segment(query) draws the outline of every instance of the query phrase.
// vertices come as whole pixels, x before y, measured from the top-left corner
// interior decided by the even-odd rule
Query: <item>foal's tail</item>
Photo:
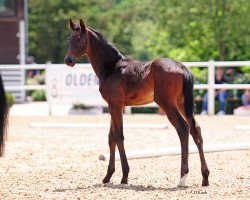
[[[0,157],[3,156],[4,150],[5,140],[7,132],[8,112],[8,107],[3,84],[3,81],[0,73]]]
[[[183,90],[184,98],[184,102],[185,112],[187,117],[192,117],[193,114],[195,109],[194,98],[193,94],[194,78],[192,72],[187,69],[184,72]]]

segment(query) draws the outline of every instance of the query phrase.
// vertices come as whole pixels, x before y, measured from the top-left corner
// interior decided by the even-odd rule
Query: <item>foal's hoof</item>
[[[202,186],[204,187],[205,186],[209,186],[209,183],[208,179],[204,179],[202,182]]]
[[[185,182],[188,174],[183,174],[185,175],[181,177],[179,182],[178,187],[186,187]]]
[[[208,169],[204,169],[206,170],[202,171],[203,181],[202,182],[202,186],[209,186],[209,183],[208,178],[210,173]]]
[[[108,182],[111,180],[105,177],[102,182],[104,184],[108,183]]]
[[[121,180],[121,184],[128,184],[128,181],[126,180]]]

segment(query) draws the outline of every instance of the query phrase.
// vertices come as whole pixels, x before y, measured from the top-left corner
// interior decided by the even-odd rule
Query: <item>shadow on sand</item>
[[[105,187],[113,189],[122,189],[126,190],[143,191],[153,191],[157,190],[166,191],[176,191],[185,190],[189,187],[179,187],[167,188],[159,187],[155,187],[151,185],[146,186],[144,185],[139,185],[127,184],[129,185],[123,184],[117,184],[109,183],[105,184],[96,184],[92,186],[97,188],[100,187]]]
[[[65,189],[61,188],[62,189],[56,189],[52,191],[55,192],[65,192],[71,190],[69,191],[78,190],[83,190],[88,189],[92,187],[96,188],[100,188],[104,187],[112,189],[121,189],[126,190],[143,191],[153,191],[157,190],[164,191],[178,191],[185,190],[189,187],[175,187],[171,188],[155,187],[151,185],[146,186],[144,185],[139,185],[127,184],[129,185],[123,184],[115,184],[111,183],[103,184],[99,183],[101,184],[95,184],[92,186],[85,187],[69,188]]]

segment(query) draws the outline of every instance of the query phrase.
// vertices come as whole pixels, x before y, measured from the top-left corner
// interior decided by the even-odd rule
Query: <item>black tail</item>
[[[186,69],[186,71],[184,73],[183,90],[185,101],[184,99],[185,112],[187,117],[191,117],[193,114],[195,109],[194,98],[193,93],[194,79],[192,72]]]
[[[4,151],[5,140],[7,132],[8,114],[8,107],[3,84],[3,81],[0,73],[0,158],[3,155]]]

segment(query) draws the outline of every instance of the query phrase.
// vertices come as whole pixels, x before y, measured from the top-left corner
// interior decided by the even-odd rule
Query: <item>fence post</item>
[[[46,74],[45,79],[46,89],[45,93],[46,91],[46,97],[48,105],[48,111],[49,115],[52,115],[52,104],[50,100],[50,95],[47,93],[50,91],[48,87],[49,87],[48,80],[48,74],[47,69],[50,67],[51,63],[50,61],[47,61],[45,65],[46,66],[45,69],[45,76]]]
[[[215,80],[215,69],[214,60],[209,60],[208,63],[208,92],[207,90],[208,94],[208,114],[210,115],[214,115],[215,111],[215,92],[214,88]]]
[[[26,62],[25,49],[25,24],[24,20],[21,20],[19,23],[19,33],[17,35],[19,38],[19,53],[18,57],[19,59],[19,63],[22,67],[24,66]],[[26,79],[26,75],[25,75],[26,70],[24,69],[20,69],[21,75],[21,84],[24,85],[25,85]],[[20,90],[21,92],[21,97],[22,95],[21,101],[24,102],[26,98],[26,91],[24,90]]]

